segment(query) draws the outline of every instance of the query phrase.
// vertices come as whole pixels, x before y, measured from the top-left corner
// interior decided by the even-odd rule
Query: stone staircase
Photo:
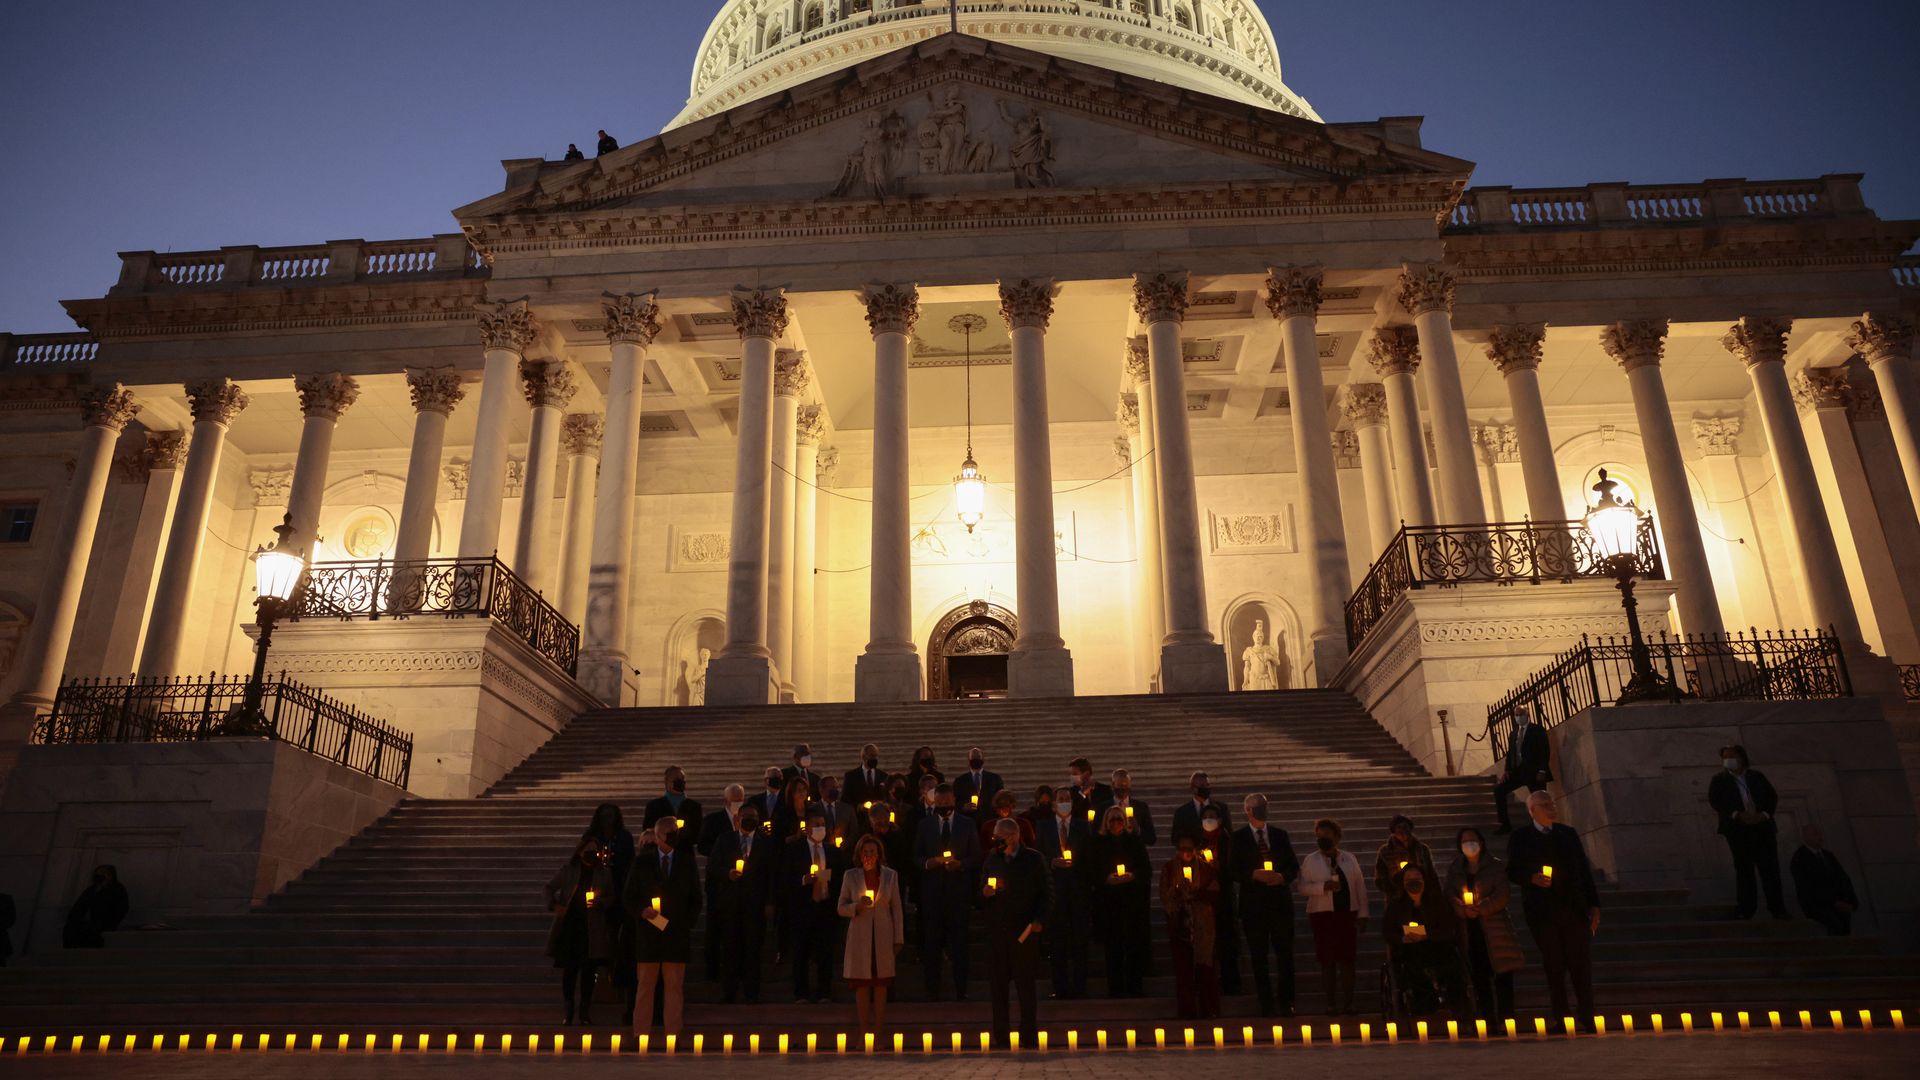
[[[1305,852],[1313,818],[1330,815],[1346,823],[1348,845],[1367,865],[1392,813],[1413,816],[1445,865],[1457,827],[1492,825],[1487,783],[1477,778],[1429,778],[1347,695],[1319,690],[1201,697],[1118,697],[1016,702],[621,710],[584,714],[478,800],[410,800],[248,915],[183,919],[170,928],[116,932],[106,950],[21,957],[0,973],[0,1031],[55,1025],[76,1030],[203,1025],[298,1030],[545,1030],[559,1021],[558,976],[541,952],[547,925],[539,894],[601,799],[621,802],[634,826],[670,762],[687,769],[691,793],[711,807],[727,781],[750,784],[802,739],[813,744],[816,769],[838,772],[854,764],[860,744],[877,741],[887,765],[899,765],[918,744],[933,745],[950,771],[976,743],[1022,801],[1036,784],[1066,780],[1068,759],[1084,753],[1100,774],[1124,765],[1161,825],[1155,865],[1169,856],[1168,825],[1193,767],[1209,770],[1217,797],[1235,810],[1248,790],[1268,793],[1272,817]],[[1606,1009],[1901,1004],[1920,986],[1920,960],[1882,955],[1873,940],[1816,937],[1810,923],[1728,922],[1676,892],[1610,890],[1596,956],[1598,996]],[[689,1022],[708,1030],[829,1030],[850,1020],[851,1008],[786,1005],[789,973],[770,969],[761,1007],[708,1005],[718,990],[699,978],[697,954]],[[1146,1000],[1049,1002],[1042,1009],[1047,1023],[1147,1021],[1172,1015],[1170,964],[1161,940]],[[890,1017],[900,1026],[985,1020],[984,986],[969,1006],[921,1004],[919,972],[910,945]],[[1296,943],[1303,1013],[1322,1009],[1309,931],[1301,918]],[[1385,957],[1376,929],[1363,937],[1359,1005],[1374,1005],[1373,974]],[[1545,1002],[1537,965],[1518,980],[1522,1009]],[[1252,997],[1229,998],[1229,1015],[1251,1014]],[[1105,990],[1095,947],[1093,993]]]

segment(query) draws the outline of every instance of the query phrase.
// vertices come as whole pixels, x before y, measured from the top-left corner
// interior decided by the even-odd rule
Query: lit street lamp
[[[259,631],[256,647],[254,667],[239,711],[228,716],[223,734],[270,736],[274,733],[263,712],[264,680],[273,624],[285,614],[304,569],[304,560],[287,542],[292,531],[289,514],[274,530],[278,538],[272,548],[260,548],[255,555],[257,624]]]
[[[1584,526],[1601,558],[1602,565],[1614,575],[1621,594],[1629,630],[1632,675],[1616,704],[1657,700],[1670,700],[1675,696],[1673,684],[1655,672],[1638,620],[1633,588],[1639,560],[1639,536],[1645,519],[1630,498],[1622,499],[1617,492],[1620,483],[1609,479],[1606,469],[1601,469],[1593,489],[1597,499],[1584,518]]]

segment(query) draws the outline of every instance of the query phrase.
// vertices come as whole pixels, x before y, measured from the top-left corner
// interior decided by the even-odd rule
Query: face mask
[[[766,787],[770,790],[779,790],[782,786],[782,782],[780,778],[776,776],[769,776],[766,781]]]
[[[878,759],[874,757],[869,757],[864,759],[865,767],[869,769],[876,769],[878,766]]]
[[[1211,792],[1210,787],[1204,786],[1194,788],[1195,797],[1200,800],[1204,801],[1210,798]]]
[[[831,803],[837,803],[841,794],[836,790],[832,790],[827,792],[823,797],[826,802]]]
[[[803,755],[798,758],[798,765],[803,769],[809,768],[812,760],[811,755]]]
[[[1730,773],[1737,772],[1740,766],[1737,758],[1723,758],[1723,767]]]
[[[971,768],[976,771],[982,770],[984,766],[984,760],[978,757],[970,759],[969,763]]]
[[[1469,856],[1478,856],[1482,850],[1482,845],[1476,841],[1467,841],[1462,846],[1462,852]]]
[[[1328,837],[1317,837],[1316,842],[1320,851],[1325,852],[1333,852],[1335,845],[1334,839]]]
[[[949,807],[937,807],[936,812],[939,817],[943,819],[950,819],[954,813],[954,808]]]
[[[1417,882],[1408,882],[1406,885],[1406,891],[1410,897],[1418,897],[1422,894],[1424,887],[1423,883]]]
[[[1220,824],[1218,820],[1209,818],[1203,821],[1203,829],[1210,833],[1218,831]]]
[[[670,785],[670,789],[676,793],[684,793],[686,786],[686,782],[684,778],[675,778]]]
[[[1072,813],[1072,807],[1070,803],[1067,804],[1056,804],[1053,808],[1056,815],[1063,817],[1069,817]]]
[[[739,828],[742,833],[752,834],[760,828],[760,823],[757,819],[741,818]]]
[[[809,836],[815,842],[819,842],[824,839],[826,832],[824,826],[814,826],[809,829]]]
[[[1247,811],[1249,816],[1252,820],[1264,822],[1267,808],[1265,804],[1256,804]]]

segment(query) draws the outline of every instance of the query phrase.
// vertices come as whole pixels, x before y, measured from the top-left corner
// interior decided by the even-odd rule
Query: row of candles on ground
[[[1185,1049],[1222,1049],[1288,1045],[1282,1024],[1272,1026],[1270,1044],[1257,1043],[1255,1027],[1242,1026],[1240,1043],[1229,1043],[1226,1027],[1212,1027],[1212,1043],[1201,1042],[1196,1028],[1182,1029]],[[27,1054],[36,1044],[42,1054],[59,1051],[63,1040],[49,1036],[0,1038],[0,1053]],[[473,1034],[465,1043],[470,1052],[515,1052],[516,1036],[504,1033],[491,1045],[486,1034]],[[226,1044],[228,1052],[275,1050],[271,1035],[261,1033],[250,1047],[243,1035],[235,1033]],[[622,1053],[629,1045],[642,1054],[652,1050],[649,1035],[638,1035],[630,1045],[618,1032],[605,1044],[611,1053]],[[1317,1043],[1312,1025],[1301,1025],[1294,1043],[1309,1048]],[[1141,1049],[1142,1030],[1127,1027],[1123,1033],[1126,1050]],[[1871,1009],[1859,1009],[1856,1030],[1872,1031],[1876,1028]],[[89,1036],[73,1035],[65,1043],[68,1053],[85,1053]],[[1847,1030],[1845,1012],[1835,1009],[1828,1012],[1829,1030]],[[196,1050],[192,1035],[180,1034],[170,1047],[177,1053]],[[792,1036],[783,1033],[772,1038],[778,1054],[789,1054],[794,1046]],[[154,1034],[144,1049],[159,1053],[170,1049],[167,1035]],[[130,1034],[120,1040],[121,1053],[142,1051],[141,1037]],[[966,1052],[965,1033],[952,1031],[948,1044],[953,1054]],[[546,1043],[553,1053],[567,1053],[568,1035],[559,1033]],[[762,1054],[763,1036],[752,1033],[745,1038],[747,1054]],[[1152,1049],[1168,1048],[1167,1028],[1152,1028]],[[460,1052],[463,1037],[452,1033],[444,1035],[443,1052]],[[1787,1031],[1781,1011],[1767,1012],[1769,1031]],[[1739,1010],[1734,1016],[1739,1032],[1753,1031],[1751,1013]],[[198,1048],[209,1053],[222,1050],[219,1035],[209,1033]],[[919,1050],[926,1055],[935,1052],[935,1033],[922,1031]],[[1811,1010],[1798,1010],[1798,1030],[1816,1030]],[[1474,1020],[1472,1037],[1485,1042],[1491,1034],[1486,1020]],[[293,1052],[302,1049],[299,1036],[286,1034],[277,1049]],[[1342,1024],[1331,1024],[1326,1042],[1345,1046]],[[1716,1010],[1709,1014],[1713,1033],[1726,1031],[1726,1015]],[[1887,1013],[1893,1030],[1905,1031],[1903,1010],[1893,1009]],[[805,1053],[819,1053],[820,1037],[816,1032],[804,1035]],[[1400,1042],[1400,1026],[1390,1021],[1384,1025],[1385,1042]],[[707,1036],[695,1033],[690,1041],[693,1054],[706,1054]],[[1373,1024],[1357,1024],[1360,1044],[1373,1044]],[[98,1035],[94,1052],[113,1052],[114,1036]],[[433,1052],[433,1037],[422,1032],[415,1043],[416,1052]],[[720,1036],[720,1054],[736,1053],[736,1035]],[[1619,1024],[1624,1035],[1636,1034],[1635,1017],[1622,1013]],[[543,1036],[532,1033],[524,1044],[528,1053],[542,1052]],[[1463,1038],[1460,1021],[1445,1022],[1448,1042]],[[338,1053],[352,1050],[352,1037],[340,1033],[332,1044]],[[1551,1035],[1549,1021],[1537,1016],[1533,1033],[1541,1039]],[[834,1036],[835,1053],[849,1053],[849,1035],[840,1032]],[[1414,1035],[1420,1043],[1430,1041],[1429,1022],[1417,1021]],[[873,1033],[862,1035],[862,1052],[872,1054],[880,1048]],[[403,1035],[393,1034],[388,1041],[389,1052],[400,1053],[407,1049]],[[580,1035],[578,1053],[594,1053],[595,1035]],[[1097,1050],[1109,1050],[1109,1029],[1094,1031]],[[324,1050],[327,1042],[321,1034],[311,1034],[304,1049]],[[892,1035],[892,1052],[907,1053],[906,1033]],[[1080,1051],[1080,1030],[1067,1031],[1067,1051]],[[1593,1018],[1596,1035],[1608,1035],[1608,1017],[1599,1014]],[[672,1034],[663,1039],[665,1053],[679,1053],[680,1039]],[[1653,1034],[1665,1034],[1664,1013],[1650,1016]],[[1679,1013],[1683,1032],[1696,1031],[1692,1012]],[[378,1036],[366,1034],[361,1045],[364,1053],[378,1050]],[[1576,1018],[1562,1017],[1562,1032],[1569,1037],[1576,1035]],[[1519,1037],[1519,1023],[1508,1017],[1504,1029],[1508,1038]],[[990,1053],[990,1033],[979,1032],[979,1052]],[[1049,1052],[1049,1032],[1038,1033],[1038,1051]],[[1019,1033],[1011,1034],[1011,1050],[1022,1050]]]

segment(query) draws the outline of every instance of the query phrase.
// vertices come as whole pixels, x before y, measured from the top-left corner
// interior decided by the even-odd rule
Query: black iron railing
[[[1674,688],[1673,698],[1715,701],[1759,700],[1770,701],[1811,700],[1850,697],[1853,691],[1838,638],[1832,632],[1755,632],[1705,637],[1660,635],[1646,641],[1654,667]],[[1504,757],[1515,709],[1525,706],[1542,725],[1550,729],[1591,706],[1615,704],[1633,675],[1630,643],[1625,637],[1583,638],[1580,645],[1563,654],[1489,709],[1487,729],[1496,762]]]
[[[36,742],[50,745],[125,742],[192,742],[232,734],[262,735],[268,732],[247,725],[242,707],[249,680],[244,676],[215,676],[189,679],[74,680],[59,688],[52,710],[36,730]],[[262,709],[273,738],[402,788],[409,782],[412,737],[301,684],[290,681],[283,675],[265,682]]]
[[[1920,702],[1920,665],[1901,665],[1899,669],[1903,689],[1906,699],[1910,702]]]
[[[569,675],[576,673],[580,631],[495,557],[393,562],[382,560],[315,564],[308,569],[291,604],[290,617],[356,619],[427,617],[485,617],[500,623]]]
[[[1559,521],[1403,527],[1346,604],[1346,622],[1350,648],[1356,649],[1404,593],[1429,587],[1447,587],[1476,582],[1514,584],[1615,577],[1617,572],[1580,521]],[[1665,575],[1651,516],[1641,518],[1637,546],[1635,576],[1657,580]]]

